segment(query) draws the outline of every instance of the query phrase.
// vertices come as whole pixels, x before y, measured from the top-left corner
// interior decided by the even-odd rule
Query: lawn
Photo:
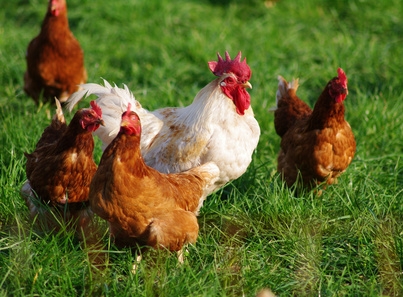
[[[228,51],[232,56],[241,50],[252,70],[251,103],[262,132],[252,163],[245,174],[208,198],[199,215],[200,234],[196,246],[190,246],[184,265],[179,265],[175,256],[161,252],[152,253],[142,261],[136,274],[130,273],[135,256],[129,250],[117,250],[104,234],[103,267],[95,265],[93,255],[97,252],[94,247],[80,245],[71,233],[39,234],[33,231],[28,219],[28,210],[18,192],[25,179],[25,152],[32,151],[44,128],[49,124],[54,108],[47,104],[38,106],[23,92],[23,76],[25,69],[25,51],[30,40],[38,34],[46,9],[46,0],[3,1],[0,13],[0,122],[0,296],[254,296],[263,288],[269,288],[279,296],[403,296],[403,94],[401,85],[403,64],[403,2],[399,0],[335,0],[278,1],[204,0],[200,1],[72,0],[68,2],[70,27],[84,49],[89,82],[101,83],[103,78],[120,86],[126,83],[145,108],[152,109],[168,106],[185,106],[191,103],[197,92],[214,78],[207,66],[207,61],[216,60],[216,53]],[[356,136],[357,150],[354,160],[337,185],[327,188],[319,198],[309,191],[297,196],[284,185],[276,172],[276,161],[280,140],[274,130],[273,115],[267,111],[275,102],[278,74],[288,79],[300,77],[299,96],[312,106],[328,80],[334,76],[339,65],[345,70],[349,80],[349,94],[345,102],[346,116]],[[98,144],[94,159],[99,160],[102,151]],[[89,105],[87,99],[79,105]]]

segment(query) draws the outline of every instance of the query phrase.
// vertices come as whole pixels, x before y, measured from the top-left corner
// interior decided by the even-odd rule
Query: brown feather
[[[289,84],[283,77],[279,76],[279,85],[277,93],[277,107],[275,111],[274,126],[275,124],[276,133],[281,137],[287,132],[289,128],[293,126],[295,122],[305,117],[309,116],[312,112],[311,108],[296,95],[296,93],[298,86],[298,80],[294,80],[292,84]]]
[[[36,145],[34,153],[30,154],[28,153],[24,153],[27,159],[26,168],[26,174],[28,178],[32,175],[32,171],[35,169],[38,155],[46,155],[48,149],[46,147],[51,145],[58,141],[61,135],[66,131],[67,127],[62,109],[59,100],[55,99],[56,104],[57,108],[54,116],[50,125],[45,129]],[[39,152],[43,151],[43,153]]]

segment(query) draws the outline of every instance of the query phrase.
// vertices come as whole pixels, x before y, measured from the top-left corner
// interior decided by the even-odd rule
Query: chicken
[[[67,16],[67,8],[65,0],[49,0],[48,9],[39,34],[29,43],[26,55],[27,67],[24,77],[24,91],[38,104],[42,97],[44,101],[52,101],[55,96],[62,102],[66,100],[70,94],[74,92],[78,89],[78,85],[86,82],[87,78],[87,73],[84,64],[84,55],[79,43],[70,31]]]
[[[186,107],[181,108],[169,107],[150,112],[143,108],[126,86],[122,89],[111,85],[105,80],[105,87],[97,84],[88,84],[82,85],[83,89],[73,94],[67,101],[67,106],[70,110],[85,96],[95,94],[104,114],[105,126],[94,132],[102,141],[105,148],[119,132],[120,118],[121,114],[130,102],[142,121],[141,151],[146,164],[164,173],[172,173],[181,172],[211,161],[215,163],[220,170],[220,176],[215,185],[212,185],[209,191],[211,193],[233,180],[239,177],[247,170],[252,158],[252,154],[256,147],[260,136],[260,128],[254,116],[250,101],[250,96],[245,89],[251,87],[249,80],[251,76],[251,71],[245,60],[241,61],[241,52],[232,60],[227,52],[225,60],[218,54],[218,61],[213,61],[208,63],[210,70],[218,77],[202,89],[195,97],[193,103]]]
[[[278,90],[276,95],[277,107],[275,108],[274,121],[276,132],[281,138],[281,146],[278,158],[278,169],[288,186],[302,181],[302,185],[310,189],[324,182],[331,184],[335,183],[338,177],[344,172],[351,162],[355,154],[356,146],[354,135],[350,126],[344,117],[345,109],[343,102],[348,94],[347,87],[347,78],[342,68],[337,68],[338,76],[329,81],[316,103],[313,110],[297,97],[298,80],[288,83],[283,77],[279,76]]]
[[[127,111],[122,114],[120,130],[117,136],[108,146],[103,153],[100,163],[91,183],[89,198],[92,210],[103,219],[109,222],[110,233],[117,247],[129,247],[146,246],[158,249],[163,248],[173,251],[180,251],[185,244],[196,242],[199,228],[196,216],[208,193],[207,189],[219,176],[219,169],[212,161],[181,173],[164,174],[146,165],[142,157],[140,147],[141,129],[140,118],[131,108],[130,102]]]
[[[76,112],[69,125],[66,124],[60,102],[56,99],[57,110],[50,125],[44,131],[33,153],[24,153],[27,159],[26,168],[27,180],[20,191],[29,209],[31,217],[42,216],[43,229],[47,230],[58,229],[61,220],[69,223],[79,219],[78,226],[82,226],[89,221],[92,212],[88,210],[88,197],[90,182],[96,171],[97,167],[93,159],[94,140],[92,134],[103,123],[101,110],[95,101],[91,102],[92,108],[82,109]]]

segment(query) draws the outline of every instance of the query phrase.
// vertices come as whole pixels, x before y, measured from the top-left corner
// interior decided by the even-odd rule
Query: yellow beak
[[[126,127],[128,125],[128,121],[126,120],[122,120],[121,123],[120,127],[121,126],[122,127]]]
[[[103,119],[98,119],[98,121],[97,121],[100,125],[105,126]]]
[[[241,85],[241,86],[245,88],[251,88],[252,90],[252,86],[249,81],[246,82]]]

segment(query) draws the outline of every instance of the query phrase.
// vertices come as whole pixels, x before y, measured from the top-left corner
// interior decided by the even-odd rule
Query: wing
[[[144,143],[142,138],[142,154],[147,165],[160,171],[165,173],[180,172],[184,171],[201,164],[203,155],[208,151],[208,146],[212,133],[211,129],[197,129],[202,125],[198,125],[197,122],[188,122],[177,119],[186,111],[181,108],[168,108],[159,110],[154,113],[160,118],[163,123],[161,129],[150,142]]]
[[[32,188],[41,199],[47,203],[50,202],[53,204],[58,203],[70,203],[87,201],[88,197],[89,188],[92,178],[96,171],[96,165],[93,160],[91,155],[86,155],[74,149],[55,154],[51,150],[46,154],[38,156],[35,160],[35,165],[28,179]]]
[[[322,182],[325,181],[330,184],[343,172],[344,172],[353,159],[356,146],[354,136],[347,122],[341,124],[338,129],[332,128],[328,128],[320,130],[316,130],[306,131],[307,120],[298,123],[285,134],[281,142],[281,149],[278,158],[278,171],[282,173],[286,182],[290,187],[298,178],[301,173],[304,184],[308,185],[316,181]]]
[[[315,159],[317,160],[316,175],[324,177],[328,177],[328,182],[329,184],[333,183],[333,180],[342,174],[347,168],[351,162],[354,156],[356,148],[356,144],[354,136],[350,126],[346,121],[343,121],[337,129],[326,128],[321,131],[318,136],[317,145],[319,149],[315,150]]]

